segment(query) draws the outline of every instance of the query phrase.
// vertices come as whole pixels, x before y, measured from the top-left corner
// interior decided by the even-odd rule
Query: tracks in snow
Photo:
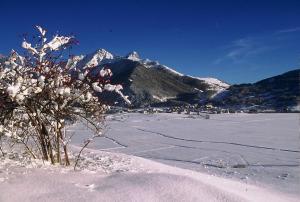
[[[220,144],[226,144],[230,145],[246,147],[251,148],[263,149],[270,150],[282,151],[287,152],[300,153],[300,151],[298,150],[293,150],[277,148],[262,146],[252,145],[237,143],[233,142],[215,141],[213,141],[197,140],[191,139],[181,138],[172,136],[158,132],[153,131],[140,128],[136,128],[137,130],[158,135],[167,138],[172,139],[189,142],[205,143]]]
[[[128,146],[121,143],[113,138],[106,136],[101,136],[106,139],[107,139],[120,146],[124,148],[127,148]]]

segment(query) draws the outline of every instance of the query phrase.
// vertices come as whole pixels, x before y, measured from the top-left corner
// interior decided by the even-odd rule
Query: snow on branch
[[[65,48],[64,47],[72,42],[73,37],[69,37],[61,36],[56,35],[51,41],[47,43],[43,46],[42,51],[45,51],[49,49],[49,50],[54,51],[60,50],[61,48]]]
[[[40,35],[38,36],[42,39],[42,43],[39,45],[38,43],[34,48],[30,43],[25,40],[23,41],[22,46],[25,49],[34,56],[37,57],[39,62],[42,62],[46,54],[52,51],[57,51],[65,48],[69,45],[73,45],[72,44],[74,37],[58,36],[59,35],[54,36],[52,40],[47,43],[45,42],[47,41],[46,34],[46,30],[45,30],[40,26],[36,26],[36,27],[38,30]]]

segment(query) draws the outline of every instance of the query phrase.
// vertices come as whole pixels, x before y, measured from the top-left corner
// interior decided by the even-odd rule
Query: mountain
[[[135,51],[134,51],[130,53],[126,56],[127,59],[135,61],[140,61],[140,57],[138,53]]]
[[[295,70],[251,84],[230,85],[227,83],[215,78],[207,78],[184,75],[167,66],[163,65],[156,61],[152,61],[148,59],[142,59],[136,51],[131,52],[125,56],[117,56],[103,49],[99,49],[91,54],[76,56],[68,60],[67,65],[79,68],[84,68],[87,66],[96,66],[99,68],[107,67],[111,69],[113,73],[111,81],[114,84],[122,84],[124,89],[124,94],[129,96],[133,107],[160,106],[171,106],[193,104],[198,104],[202,105],[209,104],[222,108],[233,109],[237,110],[242,109],[273,109],[278,111],[294,109],[300,105],[300,70]],[[98,96],[103,96],[103,99],[110,104],[115,103],[121,106],[125,104],[115,95],[109,92],[106,92]],[[0,62],[4,60],[5,58],[1,57]]]
[[[211,102],[215,105],[228,108],[239,109],[251,108],[260,109],[272,109],[278,111],[294,110],[300,103],[300,70],[298,69],[296,70],[290,71],[283,74],[262,80],[258,82],[252,84],[248,84],[232,85],[226,90],[211,99]]]
[[[86,66],[90,67],[91,66],[99,66],[106,63],[114,60],[114,56],[110,53],[107,51],[103,49],[100,49],[90,54],[77,56],[73,57],[70,59],[68,61],[67,65],[70,66],[75,66],[78,68],[82,68]]]
[[[210,103],[221,108],[240,109],[265,109],[284,110],[294,108],[299,105],[300,83],[300,70],[295,70],[251,84],[230,85],[216,78],[207,78],[184,75],[156,61],[152,61],[148,59],[142,59],[136,51],[130,53],[123,57],[114,55],[103,49],[101,49],[85,56],[78,56],[71,61],[79,68],[87,64],[93,65],[101,67],[105,66],[110,68],[114,74],[112,78],[112,83],[116,84],[118,83],[123,85],[125,94],[129,96],[133,107],[158,106],[168,106],[192,104],[206,104]],[[116,102],[120,101],[115,96],[104,94],[105,99],[109,98],[109,102]]]
[[[124,57],[116,56],[102,49],[92,54],[78,57],[75,60],[69,61],[69,64],[75,65],[80,68],[87,64],[105,66],[110,68],[113,71],[112,84],[122,84],[124,88],[124,94],[128,95],[132,103],[133,107],[158,106],[164,106],[190,104],[195,104],[208,99],[209,98],[219,92],[229,87],[229,85],[215,78],[198,78],[184,75],[164,65],[159,64],[158,62],[147,59],[141,59],[138,53],[134,51]],[[114,96],[110,96],[104,95],[106,98],[109,97],[111,102],[117,101]]]

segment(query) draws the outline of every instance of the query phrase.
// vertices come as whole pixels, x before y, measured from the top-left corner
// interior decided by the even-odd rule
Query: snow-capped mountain
[[[79,68],[90,66],[105,66],[111,68],[114,75],[113,74],[112,82],[122,84],[126,95],[129,95],[133,105],[137,107],[160,104],[169,105],[189,103],[196,103],[208,99],[221,91],[229,87],[229,85],[224,83],[217,79],[212,78],[208,79],[203,79],[184,75],[171,68],[161,64],[156,61],[152,61],[148,59],[142,59],[136,51],[131,52],[125,56],[116,56],[103,49],[101,49],[93,53],[83,56],[77,56],[68,61],[68,65],[73,65]],[[106,96],[111,98],[113,102],[113,96]]]
[[[73,59],[69,60],[69,63],[77,66],[78,67],[85,66],[89,67],[90,66],[97,66],[106,64],[118,61],[123,59],[127,59],[133,61],[138,62],[143,65],[147,68],[154,68],[163,70],[175,75],[180,76],[185,76],[190,77],[194,79],[197,79],[206,83],[210,86],[210,90],[222,90],[228,88],[230,85],[218,79],[214,78],[203,78],[184,75],[171,68],[166,66],[167,65],[161,65],[158,61],[154,61],[147,59],[141,59],[138,53],[135,51],[129,53],[124,57],[120,56],[116,56],[116,57],[111,53],[107,51],[104,49],[100,49],[88,55],[75,56]]]
[[[126,56],[127,59],[135,61],[140,61],[140,57],[138,53],[135,51],[134,51],[130,53]]]
[[[68,62],[69,65],[75,65],[76,67],[93,66],[105,66],[112,69],[113,74],[112,82],[115,84],[122,84],[124,88],[124,93],[130,97],[134,107],[153,106],[164,106],[201,103],[201,104],[210,103],[222,107],[231,108],[229,107],[239,108],[250,107],[254,105],[261,106],[267,104],[266,108],[276,108],[284,106],[292,106],[296,105],[296,97],[299,97],[300,89],[297,94],[296,88],[300,86],[299,71],[293,71],[285,75],[272,78],[252,84],[231,85],[216,78],[190,76],[182,74],[171,68],[161,64],[159,62],[141,58],[135,50],[125,56],[116,56],[103,49],[101,49],[91,54],[83,56],[77,56]],[[114,96],[110,96],[105,97],[111,99],[110,102],[115,102]],[[285,80],[279,78],[286,78]]]
[[[74,60],[68,61],[70,62],[75,61],[75,65],[80,68],[82,67],[86,67],[97,66],[101,65],[113,60],[114,58],[113,54],[103,49],[100,49],[90,54],[83,56],[78,56],[73,59]]]

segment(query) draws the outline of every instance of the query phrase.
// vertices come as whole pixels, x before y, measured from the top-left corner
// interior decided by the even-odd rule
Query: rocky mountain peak
[[[140,58],[139,54],[135,51],[131,52],[125,56],[127,57],[125,58],[135,61],[139,61],[140,59]]]

